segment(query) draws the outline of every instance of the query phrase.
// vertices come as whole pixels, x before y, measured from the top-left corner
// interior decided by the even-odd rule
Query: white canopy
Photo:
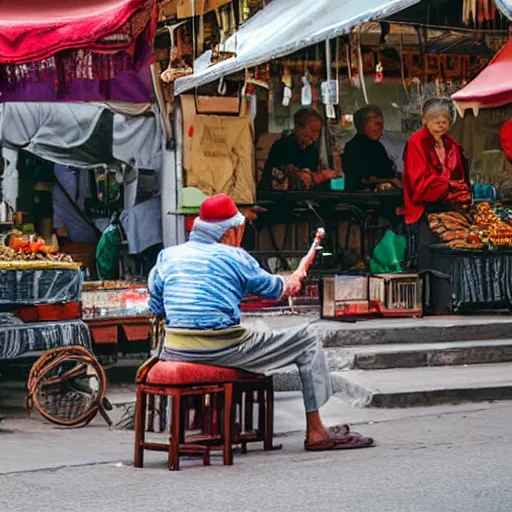
[[[208,67],[190,76],[178,79],[175,84],[175,94],[177,95],[243,69],[259,65],[309,46],[348,33],[355,25],[381,18],[388,17],[413,5],[418,4],[419,0],[273,0],[269,4],[240,27],[238,31],[225,42],[224,50],[236,52],[236,57]]]
[[[496,5],[503,15],[512,21],[512,0],[495,0]]]

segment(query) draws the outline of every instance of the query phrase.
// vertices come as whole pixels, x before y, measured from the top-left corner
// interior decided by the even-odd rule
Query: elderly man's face
[[[380,115],[375,113],[371,113],[367,115],[367,120],[364,127],[364,132],[365,136],[372,140],[377,141],[382,137],[384,129],[384,118]]]
[[[322,124],[320,120],[315,118],[310,118],[305,124],[304,126],[297,126],[295,130],[298,142],[302,149],[304,149],[313,144],[320,138],[322,128]]]

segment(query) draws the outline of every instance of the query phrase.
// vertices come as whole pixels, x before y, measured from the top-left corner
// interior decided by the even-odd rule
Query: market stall
[[[477,163],[487,162],[487,166],[496,166],[496,172],[488,173],[496,191],[492,201],[475,201],[471,208],[465,210],[430,214],[428,218],[428,227],[438,240],[430,245],[431,259],[430,268],[426,269],[427,305],[434,313],[467,312],[479,310],[511,310],[512,300],[510,291],[512,287],[510,268],[512,261],[512,226],[510,219],[509,202],[507,180],[500,179],[500,174],[509,174],[510,170],[502,161],[507,161],[501,150],[494,150],[492,160],[476,159]],[[511,101],[509,81],[512,45],[509,40],[498,52],[485,69],[471,82],[451,97],[464,120],[474,121],[480,114],[482,109],[489,109],[496,119],[508,119],[506,107]],[[499,133],[502,124],[498,122],[495,131]],[[477,172],[484,174],[485,169],[480,168]]]
[[[57,253],[54,247],[47,246],[42,239],[35,240],[14,231],[0,246],[0,320],[2,327],[0,331],[0,359],[4,360],[18,358],[30,352],[46,350],[50,348],[77,345],[90,349],[91,345],[89,330],[81,318],[81,292],[82,278],[79,264],[74,262],[68,255]]]
[[[295,3],[296,15],[291,17],[288,3],[274,0],[239,27],[235,34],[221,41],[219,51],[205,52],[196,61],[193,74],[178,75],[174,84],[176,115],[181,132],[176,149],[183,185],[200,189],[207,195],[221,192],[229,194],[241,207],[255,204],[265,209],[250,224],[243,246],[258,258],[263,267],[274,272],[286,272],[295,267],[318,225],[326,228],[324,250],[311,273],[317,290],[323,275],[407,272],[414,263],[405,252],[404,238],[407,234],[397,210],[401,205],[402,155],[407,138],[422,126],[421,104],[430,96],[449,96],[477,76],[508,37],[508,21],[494,11],[482,20],[491,28],[477,35],[465,11],[466,2],[440,1],[437,18],[448,16],[453,23],[451,29],[428,22],[427,6],[392,2],[348,2],[327,8],[317,2],[314,23],[304,23],[300,13],[312,7]],[[358,125],[357,112],[375,102],[378,108],[364,112],[363,123],[373,116],[386,128],[374,141]],[[410,314],[418,314],[417,292],[410,292],[405,310]],[[381,260],[383,244],[395,254],[394,261]],[[425,23],[420,34],[416,25]],[[180,25],[175,32],[188,31]],[[307,143],[301,148],[301,136]]]

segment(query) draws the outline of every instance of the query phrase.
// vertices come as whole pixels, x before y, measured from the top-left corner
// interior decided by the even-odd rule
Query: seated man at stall
[[[312,451],[370,447],[374,440],[351,432],[347,425],[325,428],[318,411],[327,401],[333,392],[327,361],[312,324],[272,331],[243,327],[240,322],[240,306],[243,296],[254,295],[275,299],[287,295],[297,294],[305,276],[296,272],[285,278],[267,273],[259,266],[258,262],[240,247],[246,220],[228,196],[221,194],[206,199],[201,206],[188,242],[162,251],[149,277],[150,307],[155,315],[166,315],[166,336],[161,359],[215,365],[262,373],[281,368],[293,363],[297,365],[302,383],[307,422],[305,449]]]
[[[401,189],[401,183],[397,176],[397,167],[393,159],[388,153],[381,140],[384,132],[384,116],[379,106],[369,105],[358,110],[354,114],[354,122],[357,132],[355,136],[346,144],[342,158],[342,165],[345,176],[345,191],[355,192],[368,189],[372,190],[382,185]]]
[[[286,134],[272,145],[262,176],[259,186],[260,190],[269,190],[298,191],[327,188],[328,181],[339,176],[336,171],[327,169],[320,169],[320,154],[318,141],[321,135],[323,121],[319,113],[311,108],[302,108],[295,113],[294,120],[294,132]]]

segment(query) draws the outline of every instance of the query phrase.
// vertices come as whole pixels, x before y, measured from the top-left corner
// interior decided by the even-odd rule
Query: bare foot
[[[308,442],[312,443],[316,443],[328,440],[332,437],[329,431],[323,426],[320,428],[316,428],[315,430],[311,430],[306,433],[306,438]]]

